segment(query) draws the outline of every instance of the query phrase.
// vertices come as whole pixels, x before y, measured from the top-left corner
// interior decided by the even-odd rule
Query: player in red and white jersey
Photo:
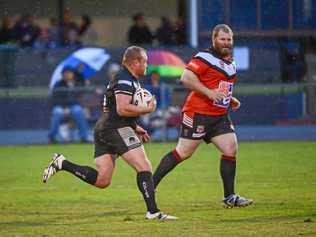
[[[200,52],[194,56],[190,62],[187,65],[186,69],[189,70],[195,74],[200,83],[208,89],[212,90],[220,96],[221,101],[214,101],[214,98],[212,98],[212,94],[204,94],[197,91],[193,90],[187,98],[183,108],[183,112],[188,114],[197,113],[207,115],[221,115],[227,113],[228,108],[232,96],[233,86],[236,80],[236,69],[234,61],[230,58],[225,59],[221,59],[214,49],[210,49],[203,52]]]
[[[192,155],[202,141],[209,143],[213,143],[218,150],[222,153],[220,163],[220,173],[223,181],[224,191],[223,205],[228,208],[237,207],[244,207],[253,203],[253,200],[242,197],[235,193],[235,189],[236,157],[238,144],[234,128],[228,113],[229,107],[236,111],[240,106],[240,102],[233,95],[233,87],[236,81],[236,68],[235,63],[232,57],[233,39],[233,33],[229,26],[222,24],[215,26],[212,32],[212,47],[206,51],[202,51],[196,54],[187,65],[180,79],[185,86],[192,90],[187,98],[183,107],[183,118],[181,126],[180,136],[176,147],[162,159],[153,176],[156,188],[162,178],[166,175],[182,161],[192,156]]]

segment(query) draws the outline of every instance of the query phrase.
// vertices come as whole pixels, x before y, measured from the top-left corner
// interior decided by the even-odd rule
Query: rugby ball
[[[152,98],[152,95],[147,89],[141,88],[137,90],[133,96],[133,104],[137,106],[148,106],[148,105]]]

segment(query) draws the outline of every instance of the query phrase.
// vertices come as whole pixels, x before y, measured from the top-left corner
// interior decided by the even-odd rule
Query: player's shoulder
[[[126,69],[124,69],[120,70],[114,77],[113,80],[113,84],[117,85],[120,84],[124,84],[129,86],[133,86],[135,84],[134,80],[135,81],[133,77]]]
[[[123,68],[121,68],[118,73],[114,76],[114,79],[117,81],[122,80],[133,81],[133,77],[131,73],[129,73],[129,71],[127,69]]]

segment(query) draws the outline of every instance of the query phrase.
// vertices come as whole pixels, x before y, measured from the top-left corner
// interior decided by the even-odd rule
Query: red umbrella
[[[152,50],[148,51],[148,73],[156,72],[160,74],[160,76],[165,77],[177,77],[181,75],[185,67],[185,64],[181,58],[174,53],[166,50]]]

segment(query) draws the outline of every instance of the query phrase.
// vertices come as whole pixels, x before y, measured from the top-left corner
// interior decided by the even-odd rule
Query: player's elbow
[[[190,80],[185,74],[180,78],[180,82],[184,85],[187,86],[189,84]]]
[[[124,111],[121,109],[117,108],[117,114],[120,116],[124,116]]]
[[[181,76],[180,81],[183,85],[185,81],[186,80],[184,76]]]
[[[180,79],[180,81],[185,87],[190,88],[191,85],[189,80],[186,79],[188,78],[182,78],[184,79]]]
[[[120,116],[126,116],[126,112],[125,108],[121,106],[117,106],[116,111],[117,109],[117,114]]]

